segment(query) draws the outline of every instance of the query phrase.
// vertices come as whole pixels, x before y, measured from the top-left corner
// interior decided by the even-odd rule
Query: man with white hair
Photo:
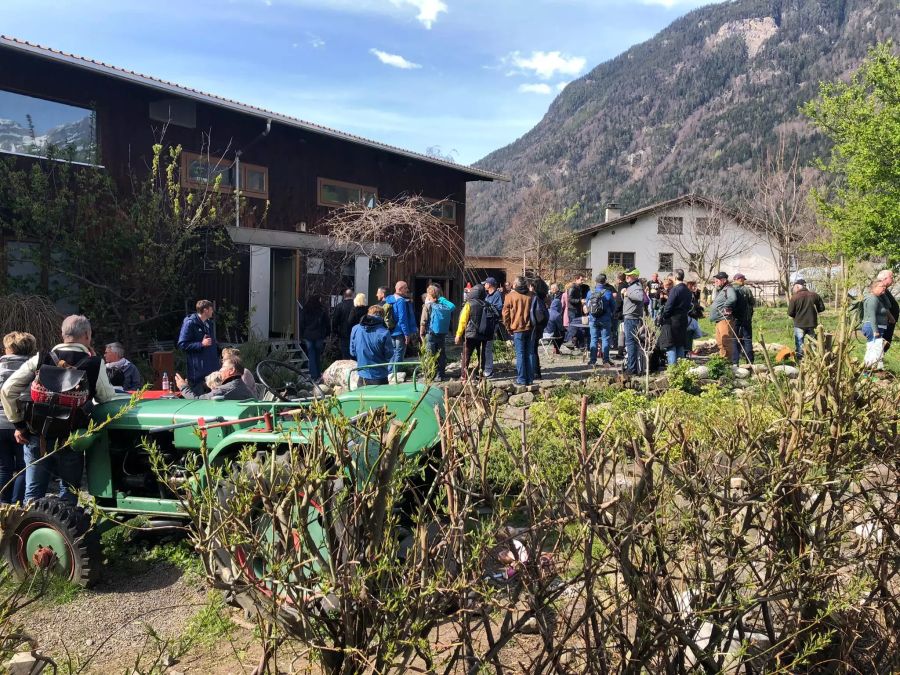
[[[126,358],[124,346],[117,341],[106,345],[104,357],[108,379],[112,385],[121,387],[127,391],[137,391],[142,385],[142,379],[138,368]]]
[[[99,403],[111,400],[115,395],[115,391],[109,382],[102,358],[94,354],[91,348],[92,330],[87,318],[80,315],[69,315],[62,323],[62,343],[57,345],[49,352],[39,353],[23,364],[3,385],[0,396],[6,417],[14,424],[16,442],[25,445],[26,479],[25,499],[26,503],[46,496],[51,474],[60,480],[59,498],[75,505],[84,467],[84,454],[69,447],[58,448],[58,444],[65,443],[69,435],[67,431],[47,431],[45,435],[39,435],[50,426],[44,424],[41,429],[29,428],[29,424],[34,424],[34,418],[26,420],[25,415],[18,405],[19,397],[27,391],[43,366],[66,368],[83,371],[90,399]],[[84,407],[72,411],[71,418],[76,418],[76,413],[81,419],[72,423],[72,428],[85,428],[89,422]],[[30,432],[38,434],[39,443],[30,437]]]
[[[896,323],[900,318],[900,306],[891,291],[894,284],[894,274],[892,269],[881,270],[877,276],[877,280],[883,284],[884,292],[881,297],[882,301],[888,305],[888,312],[895,322],[887,324],[887,328],[883,336],[885,343],[884,351],[888,351],[893,336]]]

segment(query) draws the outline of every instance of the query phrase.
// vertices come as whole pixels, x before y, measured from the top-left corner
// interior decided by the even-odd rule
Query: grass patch
[[[141,519],[134,519],[124,524],[113,526],[101,534],[101,547],[108,564],[124,570],[138,572],[143,570],[149,565],[163,563],[173,565],[184,573],[188,581],[203,577],[203,567],[200,558],[186,538],[179,535],[166,535],[161,537],[140,529],[144,524]]]
[[[236,626],[227,615],[227,609],[222,593],[212,591],[207,594],[207,603],[189,621],[184,632],[172,645],[171,653],[175,659],[179,658],[195,647],[211,647],[223,638],[230,635],[235,630]]]

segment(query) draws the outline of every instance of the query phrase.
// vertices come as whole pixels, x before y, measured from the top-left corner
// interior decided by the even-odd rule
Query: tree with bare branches
[[[766,242],[777,265],[779,289],[782,294],[787,294],[790,284],[790,275],[801,249],[812,240],[816,232],[816,218],[809,197],[814,169],[804,169],[799,160],[800,145],[788,148],[787,138],[782,134],[776,147],[770,150],[754,174],[753,191],[746,208]]]
[[[523,272],[529,269],[546,279],[554,279],[565,270],[584,267],[584,254],[580,252],[577,244],[578,238],[570,226],[579,209],[578,203],[561,209],[551,191],[541,185],[535,185],[527,191],[509,232],[505,252],[510,259],[522,260]]]
[[[749,242],[747,232],[741,224],[735,221],[733,212],[717,201],[704,200],[691,202],[687,221],[694,224],[690,229],[684,229],[683,220],[674,220],[660,223],[659,239],[671,248],[677,257],[687,262],[690,270],[698,275],[702,283],[706,283],[726,262],[735,258],[747,248]]]

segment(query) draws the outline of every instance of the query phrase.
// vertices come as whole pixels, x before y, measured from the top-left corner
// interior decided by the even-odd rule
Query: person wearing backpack
[[[17,442],[14,426],[0,407],[0,504],[23,503],[25,490],[25,465],[23,444]],[[36,338],[29,333],[21,332],[12,332],[3,337],[4,356],[0,356],[0,386],[36,353]]]
[[[550,319],[547,303],[547,296],[549,292],[549,287],[541,277],[537,277],[529,282],[529,289],[533,295],[530,313],[530,318],[533,326],[531,342],[532,348],[532,371],[534,379],[542,379],[541,367],[539,353],[539,342],[543,335]]]
[[[455,340],[456,344],[463,344],[461,363],[461,380],[465,382],[469,374],[470,363],[473,353],[478,355],[478,375],[483,375],[485,363],[484,357],[485,343],[493,338],[497,327],[495,315],[488,309],[486,301],[486,292],[483,284],[477,284],[469,290],[466,303],[463,307],[457,329]]]
[[[596,278],[596,287],[587,293],[587,302],[586,306],[589,320],[590,339],[588,357],[588,365],[595,366],[598,358],[598,343],[602,354],[602,365],[611,367],[610,355],[613,319],[615,311],[615,301],[613,292],[608,287],[606,274],[599,274]]]
[[[420,324],[420,336],[426,350],[432,354],[437,354],[437,376],[440,381],[446,381],[446,338],[449,331],[455,305],[443,296],[440,287],[432,283],[427,289],[425,302],[422,309]]]
[[[63,320],[61,333],[63,341],[48,352],[39,353],[27,361],[3,383],[0,396],[7,419],[15,425],[15,441],[25,446],[26,478],[25,503],[45,497],[52,474],[60,480],[59,499],[75,505],[84,467],[84,453],[69,447],[57,448],[58,444],[66,442],[71,431],[89,426],[91,401],[102,403],[110,400],[117,394],[108,380],[102,357],[94,354],[90,348],[92,333],[88,319],[80,315],[72,315]],[[20,407],[20,397],[31,388],[31,401]],[[33,442],[29,437],[30,433],[38,437],[38,442]]]
[[[515,385],[529,385],[533,383],[534,374],[532,369],[533,361],[532,355],[533,349],[531,342],[532,335],[531,310],[532,297],[524,277],[518,276],[514,279],[513,290],[505,297],[502,315],[503,323],[512,335],[515,349],[516,368],[517,374]]]
[[[394,348],[394,352],[391,360],[391,364],[403,361],[409,344],[413,341],[417,333],[414,312],[412,305],[407,296],[409,292],[408,285],[405,281],[398,281],[395,285],[395,294],[385,298],[384,316],[385,322],[391,332]],[[391,374],[396,369],[392,365]]]
[[[488,277],[483,283],[486,294],[485,300],[488,306],[488,310],[493,312],[498,323],[502,312],[504,295],[497,281],[494,277]],[[495,336],[493,336],[485,342],[484,349],[485,362],[484,371],[484,378],[491,378],[493,375],[493,345]]]

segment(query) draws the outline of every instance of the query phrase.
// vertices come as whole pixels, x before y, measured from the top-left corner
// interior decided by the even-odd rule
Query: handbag
[[[880,367],[883,358],[884,350],[884,338],[877,338],[868,342],[867,341],[863,365],[866,367],[873,368]]]

